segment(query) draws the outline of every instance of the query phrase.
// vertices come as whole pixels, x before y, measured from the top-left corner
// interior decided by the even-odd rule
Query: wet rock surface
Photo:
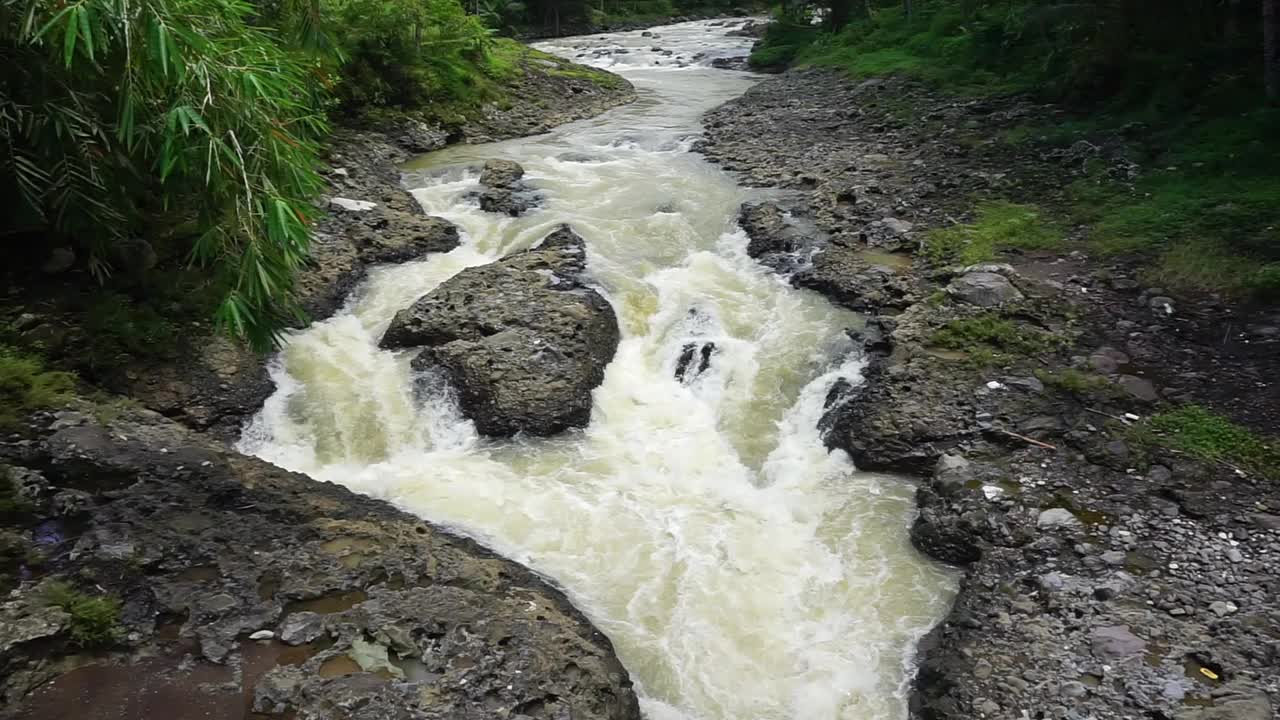
[[[395,316],[380,343],[387,348],[426,348],[414,361],[414,368],[428,372],[438,370],[458,392],[461,408],[483,434],[505,437],[519,432],[548,436],[570,427],[584,427],[590,416],[592,391],[600,382],[621,337],[616,317],[609,303],[587,283],[585,243],[565,225],[530,250],[516,253],[488,265],[465,269]]]
[[[900,80],[852,81],[817,70],[792,71],[707,114],[703,152],[750,184],[781,189],[788,199],[778,210],[819,230],[809,266],[777,267],[793,281],[870,315],[867,329],[851,333],[869,357],[864,383],[833,388],[820,426],[829,445],[848,451],[860,468],[921,475],[911,539],[918,550],[964,568],[955,607],[921,644],[911,716],[927,720],[990,718],[1131,719],[1274,718],[1280,705],[1280,604],[1274,563],[1280,550],[1274,479],[1169,450],[1140,431],[1147,415],[1192,400],[1267,433],[1280,429],[1280,398],[1266,368],[1280,365],[1280,345],[1269,331],[1272,315],[1203,298],[1174,298],[1161,288],[1142,289],[1139,266],[1094,260],[1077,251],[1012,254],[1007,263],[949,268],[928,259],[929,230],[952,225],[972,207],[972,196],[997,193],[1045,203],[1084,165],[1036,148],[1017,150],[993,139],[1002,129],[1058,112],[1019,100],[956,100]],[[1124,157],[1092,149],[1090,155],[1122,176],[1141,171]]]
[[[522,566],[373,499],[232,452],[154,413],[133,409],[103,423],[89,407],[36,419],[49,429],[39,440],[0,445],[0,460],[25,469],[23,488],[41,522],[27,534],[43,558],[26,592],[0,603],[0,678],[5,718],[75,717],[90,720],[125,717],[242,718],[253,712],[298,719],[517,717],[639,718],[636,697],[609,643],[556,589]],[[120,599],[115,638],[99,651],[74,650],[71,614],[42,598],[54,577],[90,594]],[[54,500],[70,492],[82,498],[74,510]]]
[[[496,159],[485,161],[479,180],[482,188],[478,195],[478,201],[481,208],[486,211],[513,216],[518,216],[537,205],[538,199],[536,192],[523,181],[524,169],[518,163],[509,160]]]

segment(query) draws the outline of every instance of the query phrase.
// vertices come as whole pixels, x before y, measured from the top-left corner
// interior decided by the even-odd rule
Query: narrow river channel
[[[953,591],[954,577],[912,550],[906,534],[915,508],[909,482],[856,471],[846,456],[825,451],[815,428],[828,388],[841,377],[857,382],[861,365],[843,331],[858,319],[815,294],[795,289],[748,258],[735,211],[749,193],[690,149],[703,112],[745,91],[757,77],[709,67],[710,58],[745,54],[752,39],[725,37],[725,27],[696,22],[653,29],[654,38],[632,32],[553,41],[540,48],[621,73],[638,87],[638,102],[542,136],[479,146],[456,146],[418,159],[406,168],[408,184],[427,211],[461,227],[463,246],[423,261],[375,269],[341,314],[293,335],[273,371],[279,389],[244,434],[240,448],[283,466],[378,497],[473,537],[554,579],[611,639],[637,684],[645,715],[653,720],[835,719],[905,719],[907,684],[915,642],[944,613]],[[618,313],[624,339],[598,390],[588,428],[547,439],[484,440],[447,398],[416,391],[407,356],[379,350],[375,344],[394,313],[462,269],[530,246],[565,221],[588,241],[590,271]],[[484,213],[468,199],[484,158],[515,159],[546,199],[539,209],[520,219]],[[673,378],[681,348],[694,339],[716,343],[711,367],[688,386]]]

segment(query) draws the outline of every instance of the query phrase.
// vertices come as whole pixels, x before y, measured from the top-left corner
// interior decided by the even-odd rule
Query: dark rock
[[[69,717],[90,711],[93,717],[128,717],[129,698],[152,689],[180,696],[190,677],[225,677],[232,682],[200,690],[202,700],[236,707],[252,696],[258,709],[306,717],[419,720],[470,717],[488,700],[509,707],[552,707],[561,715],[592,720],[639,720],[639,709],[627,674],[606,639],[556,589],[528,569],[382,502],[236,453],[152,412],[125,407],[106,425],[87,413],[79,424],[55,431],[22,451],[27,460],[45,468],[53,486],[110,481],[75,531],[76,569],[65,578],[122,599],[120,640],[112,652],[123,672],[100,674],[91,712],[76,692],[56,692],[54,677],[80,666],[58,658],[83,651],[68,642],[69,614],[47,604],[36,586],[0,606],[0,695],[19,717]],[[249,661],[259,649],[284,647],[274,640],[251,642],[247,638],[278,626],[286,640],[310,646],[295,662],[266,672]],[[360,669],[337,678],[322,677],[320,666],[339,660]],[[388,661],[388,652],[421,670],[410,676]],[[180,627],[176,638],[155,629],[175,618]],[[0,459],[13,463],[12,447],[0,446]],[[316,611],[288,611],[309,602]],[[198,566],[210,570],[207,576],[191,575]],[[47,691],[22,696],[41,684]]]
[[[847,307],[858,311],[902,309],[914,302],[917,296],[913,280],[886,267],[868,262],[854,250],[841,245],[829,244],[814,256],[809,267],[801,269],[793,275],[792,282],[797,286],[814,290]]]
[[[519,164],[509,160],[493,159],[486,161],[480,177],[480,183],[483,187],[479,194],[479,206],[485,211],[515,216],[519,216],[538,204],[539,199],[535,191],[523,182],[524,169]]]
[[[808,240],[801,232],[787,222],[784,212],[777,204],[770,202],[762,203],[744,203],[741,207],[738,218],[739,223],[749,238],[747,249],[748,256],[759,258],[768,254],[791,253],[803,246]]]
[[[479,179],[480,184],[493,188],[505,187],[510,188],[519,183],[525,173],[522,166],[513,161],[501,159],[490,159],[485,162]]]
[[[1146,403],[1154,403],[1160,400],[1159,394],[1149,380],[1131,375],[1121,375],[1116,381],[1122,390],[1131,397]]]
[[[564,225],[538,247],[483,266],[465,269],[395,316],[381,342],[385,348],[429,347],[413,362],[417,369],[439,368],[459,390],[462,409],[485,435],[507,436],[521,431],[544,436],[575,426],[585,426],[590,414],[592,389],[599,384],[619,342],[619,328],[611,306],[597,292],[585,285],[585,243]]]
[[[685,344],[682,348],[675,371],[676,380],[687,383],[703,373],[709,369],[712,357],[716,350],[715,342],[709,342],[701,343],[691,342]]]

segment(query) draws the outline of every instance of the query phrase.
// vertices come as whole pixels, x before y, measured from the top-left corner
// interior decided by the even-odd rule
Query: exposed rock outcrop
[[[557,590],[525,568],[377,500],[233,453],[152,412],[128,409],[105,424],[90,412],[59,412],[42,440],[0,446],[0,460],[41,470],[23,489],[48,519],[34,532],[33,542],[48,560],[40,571],[63,577],[90,594],[120,598],[114,645],[124,653],[81,658],[77,663],[50,662],[49,657],[71,650],[73,619],[32,591],[0,607],[0,689],[5,703],[22,718],[77,718],[156,717],[178,707],[211,709],[200,717],[243,717],[251,710],[312,720],[336,717],[373,720],[479,717],[480,710],[498,716],[569,716],[594,720],[638,720],[639,712],[629,679],[607,640]],[[86,707],[79,689],[92,684],[96,704]]]
[[[480,207],[487,212],[518,216],[537,205],[538,197],[535,191],[523,182],[524,168],[514,161],[499,159],[492,159],[485,162],[479,181],[482,187],[478,197]]]
[[[605,298],[587,285],[585,243],[565,225],[546,237],[539,246],[484,266],[465,269],[395,316],[380,343],[386,348],[426,347],[413,364],[420,370],[438,369],[458,389],[461,408],[484,435],[507,436],[520,432],[549,436],[566,428],[586,425],[590,415],[592,390],[602,381],[605,367],[615,352],[620,336],[616,316]]]

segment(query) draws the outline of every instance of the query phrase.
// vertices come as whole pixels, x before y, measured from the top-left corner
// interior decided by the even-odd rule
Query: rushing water
[[[745,237],[733,220],[746,191],[689,149],[702,112],[743,92],[756,77],[707,67],[708,58],[744,53],[751,40],[724,37],[724,28],[697,22],[656,29],[657,40],[635,32],[555,41],[543,49],[619,71],[638,87],[637,103],[538,137],[480,146],[458,146],[421,158],[406,171],[410,186],[428,212],[449,219],[465,231],[461,248],[423,261],[376,269],[341,314],[293,335],[274,372],[279,389],[246,432],[241,447],[276,463],[380,497],[472,536],[555,579],[611,638],[636,682],[645,714],[654,720],[775,718],[868,720],[903,717],[913,643],[941,616],[952,592],[952,577],[914,552],[906,537],[913,510],[912,487],[897,479],[858,472],[842,452],[826,452],[815,429],[827,391],[840,377],[858,381],[861,364],[843,333],[857,319],[814,294],[792,288],[745,256]],[[624,338],[597,391],[589,428],[548,439],[483,440],[447,398],[416,396],[407,357],[375,348],[392,314],[462,269],[530,246],[564,221],[588,240],[590,271],[619,314]],[[464,197],[476,188],[477,163],[492,156],[517,160],[546,199],[541,209],[518,219],[483,213]],[[672,377],[680,349],[693,338],[716,342],[712,368],[686,387]],[[593,49],[620,47],[629,53],[593,55]]]

